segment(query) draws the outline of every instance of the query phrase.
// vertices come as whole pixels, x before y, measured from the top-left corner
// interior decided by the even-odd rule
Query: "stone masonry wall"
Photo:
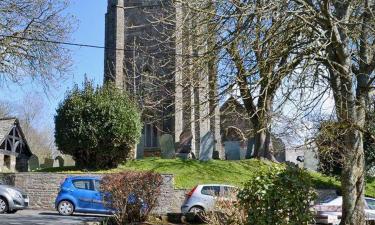
[[[68,176],[102,176],[99,174],[69,174],[47,173],[0,173],[0,180],[7,184],[15,186],[25,191],[29,195],[30,201],[30,209],[43,209],[54,210],[54,202],[60,187],[61,182]],[[173,175],[165,174],[162,176],[164,181],[161,190],[161,194],[158,200],[158,207],[154,208],[154,213],[159,214],[164,214],[172,212],[180,212],[180,207],[183,202],[186,191],[184,190],[174,190],[174,179]]]
[[[43,209],[54,210],[54,201],[59,189],[61,183],[67,176],[101,176],[101,174],[69,174],[47,173],[0,173],[0,181],[2,181],[6,184],[12,185],[22,189],[29,195],[30,201],[30,209]],[[174,189],[174,176],[169,174],[163,174],[163,183],[160,196],[158,200],[158,206],[154,210],[154,214],[163,214],[175,212],[180,212],[180,208],[185,198],[185,194],[189,191],[182,189]],[[318,200],[322,200],[328,196],[336,196],[336,190],[317,190],[318,194]]]

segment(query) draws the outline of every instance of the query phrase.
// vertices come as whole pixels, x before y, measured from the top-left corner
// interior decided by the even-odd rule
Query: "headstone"
[[[160,143],[161,154],[161,158],[166,159],[171,159],[175,157],[175,148],[174,143],[173,136],[169,134],[165,134],[161,136],[160,139],[159,143]]]
[[[285,145],[282,140],[281,138],[278,138],[273,135],[271,136],[272,138],[273,152],[274,156],[278,162],[285,162]]]
[[[212,133],[213,132],[207,132],[201,139],[200,143],[200,147],[199,160],[202,161],[207,161],[212,160],[213,152],[215,143],[214,141],[214,137]]]
[[[75,166],[75,162],[72,156],[70,155],[63,155],[64,162],[64,166]]]
[[[53,166],[54,167],[64,167],[64,160],[62,156],[57,156],[54,161]]]
[[[220,156],[220,152],[215,150],[214,149],[212,158],[216,160],[220,160],[221,159]]]
[[[42,168],[49,168],[53,167],[54,160],[49,158],[45,158],[45,159],[44,163],[39,166]]]
[[[246,159],[250,158],[251,157],[251,154],[249,154],[250,156],[247,158],[248,150],[248,141],[243,141],[245,142],[241,142],[240,147],[240,159],[242,160]]]
[[[245,159],[249,159],[253,156],[255,145],[255,138],[252,138],[248,139],[247,143],[247,147],[246,151],[247,150],[245,155]]]
[[[29,165],[30,171],[32,171],[38,169],[40,166],[39,162],[39,158],[35,155],[32,155],[29,159]]]
[[[178,147],[176,151],[178,153],[190,153],[191,151],[192,138],[193,138],[192,134],[190,130],[184,130],[180,135],[180,141],[178,145]]]
[[[310,170],[317,171],[318,169],[319,162],[317,153],[315,149],[311,148],[309,149],[308,147],[304,153],[304,166],[305,168]]]
[[[180,141],[178,144],[176,152],[176,157],[183,159],[190,159],[195,158],[191,152],[192,142],[193,137],[191,131],[189,130],[184,130],[180,135]]]
[[[136,152],[135,159],[143,159],[144,157],[144,135],[143,133],[140,139],[140,142],[137,144],[135,154]]]
[[[224,141],[225,155],[227,160],[240,160],[241,158],[241,151],[240,153],[241,147],[241,143],[238,141],[226,141],[225,143]]]

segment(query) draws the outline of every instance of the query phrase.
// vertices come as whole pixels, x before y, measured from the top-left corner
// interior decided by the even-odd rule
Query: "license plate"
[[[29,203],[29,199],[27,198],[25,199],[24,200],[25,203]]]
[[[328,216],[327,221],[329,224],[335,224],[333,225],[338,224],[339,224],[341,220],[336,216]]]

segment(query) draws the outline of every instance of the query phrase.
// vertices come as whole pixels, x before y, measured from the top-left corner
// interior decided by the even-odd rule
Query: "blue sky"
[[[84,79],[85,73],[88,78],[93,80],[95,84],[102,84],[103,80],[104,49],[100,49],[79,47],[69,47],[72,51],[73,61],[73,65],[70,72],[64,80],[59,81],[59,83],[51,87],[49,91],[45,92],[41,84],[27,80],[21,85],[9,83],[0,93],[0,100],[9,101],[9,96],[12,96],[12,103],[20,104],[23,100],[29,96],[37,96],[42,101],[44,106],[38,120],[42,124],[53,128],[53,119],[58,103],[62,101],[66,92],[76,83],[81,84]],[[107,4],[107,0],[71,0],[71,3],[66,12],[76,17],[78,23],[72,37],[71,42],[95,45],[104,46],[104,31],[105,15]]]

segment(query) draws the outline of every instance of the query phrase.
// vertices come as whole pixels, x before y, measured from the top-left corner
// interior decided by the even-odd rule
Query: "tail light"
[[[193,194],[197,187],[196,185],[190,192],[186,194],[186,198],[189,199]]]
[[[64,178],[64,179],[60,181],[60,186],[65,182],[66,178]]]

